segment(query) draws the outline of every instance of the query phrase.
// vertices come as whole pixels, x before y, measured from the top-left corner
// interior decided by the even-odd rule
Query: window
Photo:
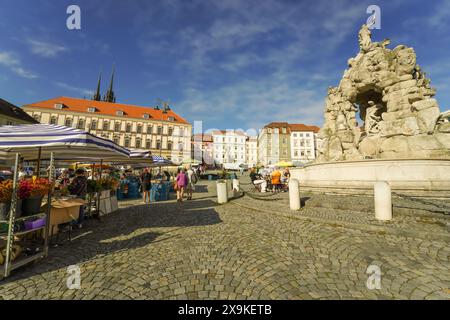
[[[298,157],[298,151],[294,151],[294,157]]]
[[[52,116],[50,119],[50,124],[54,124],[53,125],[57,124],[57,117],[56,116]]]
[[[130,138],[126,137],[128,138],[125,138],[125,142],[124,146],[127,148],[131,147],[130,146]]]
[[[128,133],[132,132],[131,131],[132,126],[131,123],[127,123],[126,126],[126,132]]]
[[[121,124],[120,122],[116,122],[114,127],[114,131],[117,132],[119,132],[121,129]]]
[[[120,110],[118,111],[116,111],[116,115],[119,116],[123,116],[124,114],[124,112]]]
[[[104,131],[109,130],[109,122],[107,121],[103,121],[103,129]]]
[[[54,106],[56,110],[57,109],[59,110],[63,109],[64,105],[60,103],[56,103]]]
[[[92,113],[96,112],[96,108],[94,107],[88,107],[87,111],[88,109],[88,112]]]
[[[285,134],[286,134],[286,128],[282,128],[282,133]]]
[[[117,144],[119,144],[119,137],[118,136],[114,136],[113,138],[113,142]]]
[[[168,121],[173,121],[171,122],[175,121],[175,118],[173,116],[169,116],[168,119]]]
[[[168,150],[172,150],[172,142],[168,142],[167,147]]]
[[[149,140],[146,140],[146,149],[151,149],[151,140],[147,139]]]
[[[152,125],[147,125],[147,133],[150,134],[152,133],[153,129]]]
[[[6,125],[13,125],[13,122],[11,121],[6,121]]]
[[[79,119],[78,122],[77,128],[80,129],[84,129],[85,125],[85,123],[83,119]]]
[[[97,120],[92,120],[90,128],[92,130],[97,130]]]
[[[158,126],[157,130],[157,134],[160,135],[162,134],[162,127],[160,126]]]
[[[143,113],[143,118],[145,119],[149,119],[150,117],[150,115],[145,113],[144,115]]]
[[[161,142],[158,140],[156,143],[156,149],[159,149],[157,150],[161,149]]]
[[[173,127],[169,127],[168,131],[168,135],[171,136],[173,135]]]
[[[70,118],[66,118],[65,121],[65,126],[67,127],[71,127],[72,125],[72,119]]]
[[[141,148],[141,139],[137,138],[135,142],[135,148]]]
[[[32,117],[37,121],[40,122],[41,117],[39,116],[41,115],[36,114]]]
[[[137,127],[137,133],[142,133],[142,126],[140,123]]]
[[[293,133],[293,137],[297,137],[297,133]]]
[[[306,133],[306,137],[310,137],[310,134],[308,133]]]

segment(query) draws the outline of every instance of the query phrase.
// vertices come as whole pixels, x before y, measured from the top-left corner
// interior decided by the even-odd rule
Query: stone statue
[[[382,119],[381,118],[381,108],[382,108],[381,104],[376,104],[372,101],[368,101],[368,107],[366,108],[365,123],[365,131],[367,135],[372,134],[377,134],[379,131],[379,123]]]
[[[361,28],[359,32],[359,43],[360,49],[362,52],[366,52],[370,50],[372,43],[371,36],[371,32],[369,28],[365,23]]]

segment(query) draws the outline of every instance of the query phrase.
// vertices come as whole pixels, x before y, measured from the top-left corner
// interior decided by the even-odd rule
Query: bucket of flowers
[[[13,188],[13,181],[11,180],[5,180],[1,182],[0,183],[0,220],[6,220],[10,210],[11,201]]]
[[[34,177],[31,179],[27,179],[19,181],[19,198],[22,199],[22,210],[25,215],[32,215],[36,214],[40,212],[41,208],[42,201],[44,196],[47,195],[51,188],[51,184],[48,179],[42,178],[38,178]]]

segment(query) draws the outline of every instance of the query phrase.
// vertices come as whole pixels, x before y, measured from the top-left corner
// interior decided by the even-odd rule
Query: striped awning
[[[16,153],[20,153],[25,160],[33,160],[38,158],[39,146],[41,150],[41,159],[48,159],[51,152],[55,152],[55,159],[59,160],[70,159],[76,160],[81,159],[128,159],[130,158],[130,151],[127,149],[118,145],[110,140],[95,136],[84,131],[64,126],[44,124],[29,124],[31,125],[9,126],[0,126],[0,158],[10,158]]]

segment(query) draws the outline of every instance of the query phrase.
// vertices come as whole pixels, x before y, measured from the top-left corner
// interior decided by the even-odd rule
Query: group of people
[[[252,168],[250,175],[251,180],[256,189],[260,191],[285,192],[288,190],[288,184],[290,177],[290,172],[288,168],[282,170],[278,167],[274,167],[273,169],[269,168],[262,168],[258,170],[256,168]]]
[[[177,202],[179,203],[183,202],[185,191],[187,196],[187,200],[192,200],[193,193],[195,190],[195,184],[199,181],[198,173],[193,170],[192,166],[189,166],[187,170],[183,168],[179,168],[178,170],[174,187],[177,193]]]
[[[201,169],[199,168],[195,169],[190,165],[187,169],[183,168],[178,168],[177,173],[174,179],[174,188],[177,193],[177,202],[182,202],[186,193],[187,200],[192,200],[193,193],[195,190],[195,185],[198,181],[201,173]],[[150,203],[150,198],[151,182],[153,178],[152,173],[146,167],[140,177],[143,200],[144,203]],[[160,179],[168,181],[171,181],[172,176],[168,172],[160,173],[154,179]]]

